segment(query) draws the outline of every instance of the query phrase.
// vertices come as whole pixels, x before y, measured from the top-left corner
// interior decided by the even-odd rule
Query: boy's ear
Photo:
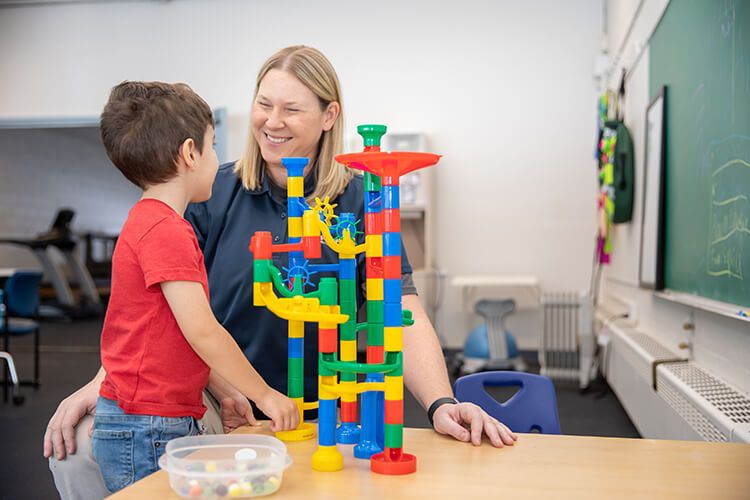
[[[182,165],[188,169],[192,168],[195,163],[197,154],[195,142],[192,138],[187,138],[180,146],[178,152],[178,156],[177,160],[178,166]]]

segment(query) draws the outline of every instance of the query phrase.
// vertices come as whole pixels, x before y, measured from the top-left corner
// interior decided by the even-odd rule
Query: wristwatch
[[[451,397],[443,397],[434,401],[430,406],[427,412],[427,414],[431,427],[434,427],[433,417],[436,410],[443,405],[448,404],[458,404],[458,402],[455,398]]]

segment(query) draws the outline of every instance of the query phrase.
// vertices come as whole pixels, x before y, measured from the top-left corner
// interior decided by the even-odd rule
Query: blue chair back
[[[16,271],[6,282],[4,288],[5,294],[6,314],[10,317],[20,317],[31,318],[36,316],[39,305],[39,292],[42,276],[41,271]]]
[[[471,402],[483,408],[486,412],[506,425],[515,432],[529,432],[536,431],[546,434],[561,434],[554,384],[548,377],[521,372],[505,371],[492,371],[472,374],[457,379],[454,386],[454,392],[457,399],[463,402]],[[504,403],[498,402],[484,389],[489,386],[497,386],[520,387],[519,391]]]

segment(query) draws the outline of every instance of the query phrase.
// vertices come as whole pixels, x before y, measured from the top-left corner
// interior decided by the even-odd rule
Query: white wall
[[[665,301],[638,287],[638,269],[640,250],[641,190],[636,188],[632,223],[614,226],[612,263],[604,272],[604,300],[611,303],[620,297],[635,302],[637,309],[637,328],[651,335],[674,352],[679,352],[678,343],[692,341],[695,361],[712,373],[750,394],[750,327],[745,323],[708,312]],[[630,37],[624,45],[623,59],[631,75],[627,83],[627,95],[625,103],[625,119],[634,141],[636,157],[636,177],[639,188],[643,179],[644,137],[645,112],[649,101],[649,56],[647,47],[635,66],[631,66],[638,51],[638,45],[646,43],[668,4],[668,0],[644,0]],[[620,47],[623,43],[613,35],[624,36],[633,17],[620,16],[623,11],[633,15],[637,11],[631,6],[636,2],[625,0],[608,0],[607,4],[610,47]],[[681,326],[691,318],[694,314],[695,331],[692,340]],[[615,69],[609,84],[614,88],[619,82],[620,70]]]
[[[60,115],[97,115],[111,86],[124,79],[186,80],[214,107],[227,106],[230,124],[229,156],[236,157],[242,150],[255,74],[262,61],[275,50],[291,43],[304,43],[321,49],[335,65],[343,85],[348,128],[367,122],[387,123],[393,130],[426,132],[431,149],[444,155],[437,172],[438,219],[437,262],[451,277],[460,274],[490,274],[537,275],[545,289],[584,289],[588,286],[595,224],[595,89],[591,71],[601,40],[602,0],[560,2],[556,0],[440,2],[425,0],[369,3],[333,0],[322,3],[298,0],[212,1],[187,0],[174,2],[91,4],[1,9],[0,19],[0,118]],[[452,346],[462,343],[470,318],[460,311],[458,291],[449,288],[441,317],[442,332]],[[533,321],[518,341],[523,348],[536,345]]]

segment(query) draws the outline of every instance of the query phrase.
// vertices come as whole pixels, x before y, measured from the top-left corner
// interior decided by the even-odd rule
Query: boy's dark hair
[[[186,84],[172,84],[160,82],[135,82],[125,81],[113,88],[101,116],[100,129],[102,140],[109,158],[128,180],[142,188],[168,181],[177,174],[176,161],[180,146],[191,137],[202,154],[207,126],[214,124],[211,110],[207,103]]]

